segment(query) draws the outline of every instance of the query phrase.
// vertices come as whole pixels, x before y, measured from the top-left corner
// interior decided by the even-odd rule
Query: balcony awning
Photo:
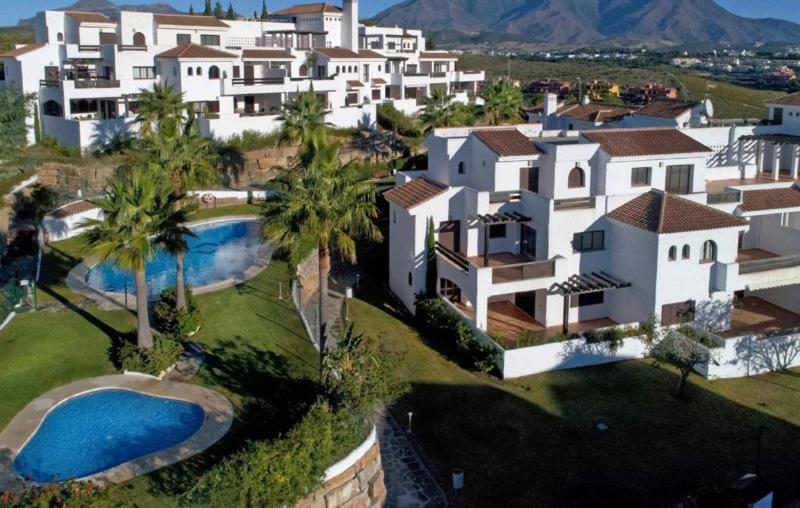
[[[506,213],[505,211],[500,213],[492,214],[478,214],[480,215],[470,217],[470,220],[476,220],[483,225],[496,225],[531,222],[532,218],[523,215],[517,212]]]
[[[551,291],[567,296],[594,293],[623,288],[631,286],[631,283],[624,282],[609,274],[604,271],[600,271],[571,276],[566,282],[553,284]]]

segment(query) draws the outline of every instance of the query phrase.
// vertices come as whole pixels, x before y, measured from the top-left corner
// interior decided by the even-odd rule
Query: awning
[[[558,283],[554,284],[549,291],[552,293],[564,295],[563,328],[563,333],[568,333],[570,302],[572,296],[595,293],[630,287],[631,283],[625,282],[611,275],[604,271],[572,275],[566,282]]]
[[[529,222],[533,219],[516,212],[512,212],[508,213],[504,212],[494,214],[478,214],[480,215],[470,217],[471,221],[477,220],[482,225],[497,225]]]

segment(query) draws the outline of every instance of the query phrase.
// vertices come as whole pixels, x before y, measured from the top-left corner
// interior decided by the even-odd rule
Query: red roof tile
[[[186,44],[170,49],[155,56],[158,58],[198,58],[221,59],[228,59],[237,58],[236,55],[209,47],[195,44]]]
[[[67,11],[66,15],[72,18],[81,23],[85,22],[90,23],[115,23],[112,19],[105,15],[100,13],[91,12],[71,11]]]
[[[656,100],[641,108],[637,114],[653,117],[666,118],[675,118],[694,108],[697,104],[693,103],[669,100]]]
[[[352,87],[353,88],[362,88],[366,85],[360,81],[356,80],[348,80],[347,82],[348,86]]]
[[[188,15],[158,14],[154,14],[154,21],[160,25],[186,26],[195,27],[206,27],[229,28],[229,26],[220,20],[212,16]]]
[[[353,60],[366,59],[380,59],[384,61],[385,57],[373,51],[367,50],[361,50],[357,53],[351,50],[344,48],[316,48],[315,51],[331,59]]]
[[[292,6],[282,9],[272,14],[277,16],[286,15],[313,14],[318,13],[340,13],[343,11],[339,7],[326,3],[312,3],[308,4],[304,4]]]
[[[677,129],[663,128],[656,129],[614,129],[587,131],[582,132],[582,136],[590,142],[600,144],[603,150],[612,157],[624,157],[702,153],[713,152],[710,148],[695,140]]]
[[[59,208],[53,211],[50,215],[55,218],[63,218],[71,216],[91,210],[97,208],[96,205],[87,201],[75,201]]]
[[[384,193],[384,197],[389,201],[407,210],[419,205],[445,192],[448,187],[438,182],[421,177],[394,188]]]
[[[295,58],[290,52],[283,50],[257,49],[245,49],[243,52],[243,58],[252,59],[271,59],[292,60]]]
[[[0,53],[0,57],[10,57],[15,58],[21,56],[39,49],[44,47],[46,45],[42,43],[37,43],[35,44],[30,44],[16,48],[12,50]]]
[[[600,103],[591,103],[584,105],[572,104],[563,106],[556,111],[559,116],[565,116],[580,121],[595,122],[593,123],[604,122],[617,121],[634,113],[638,108],[633,107],[612,105]]]
[[[382,85],[386,85],[387,83],[384,79],[380,78],[375,78],[371,80],[372,84],[372,85],[377,86]]]
[[[770,99],[765,100],[764,103],[771,104],[783,105],[800,106],[800,92],[790,94]]]
[[[747,212],[753,212],[794,208],[800,207],[800,188],[796,187],[791,188],[769,189],[748,191],[744,192],[742,204],[740,206],[741,210]]]
[[[474,135],[497,155],[503,157],[533,156],[540,153],[533,142],[518,130],[514,128],[506,128],[504,129],[480,129],[473,131]]]
[[[667,234],[741,227],[749,224],[746,220],[716,209],[675,195],[653,190],[634,199],[612,211],[608,216],[611,219],[648,231],[659,234]]]

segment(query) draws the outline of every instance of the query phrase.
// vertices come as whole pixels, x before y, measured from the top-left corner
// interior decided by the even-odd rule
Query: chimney
[[[558,96],[555,94],[549,93],[545,94],[544,103],[543,117],[546,118],[551,116],[555,114],[558,108]]]
[[[357,52],[359,51],[359,19],[358,0],[343,0],[343,14],[342,37],[342,47]]]

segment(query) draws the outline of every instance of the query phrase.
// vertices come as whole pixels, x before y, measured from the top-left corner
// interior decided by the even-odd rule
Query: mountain
[[[450,40],[454,31],[474,40],[502,35],[511,40],[522,40],[557,45],[640,45],[671,47],[711,43],[735,46],[751,46],[755,44],[800,42],[800,24],[778,19],[751,19],[735,15],[710,0],[407,0],[380,13],[371,20],[381,25],[415,27],[433,33],[444,31]]]
[[[167,3],[159,3],[132,5],[117,5],[107,0],[79,0],[75,3],[66,7],[55,9],[53,10],[68,11],[85,11],[98,12],[106,15],[114,19],[119,19],[119,11],[125,11],[151,12],[166,14],[176,14],[180,12]],[[21,19],[18,24],[20,26],[32,25],[35,18]]]

